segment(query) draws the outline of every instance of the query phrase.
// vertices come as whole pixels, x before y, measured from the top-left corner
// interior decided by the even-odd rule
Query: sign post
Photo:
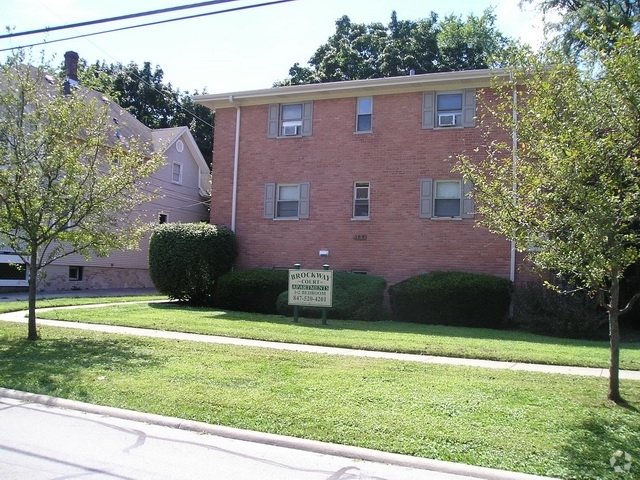
[[[333,279],[333,271],[328,270],[329,266],[328,264],[323,265],[323,270],[301,270],[299,264],[295,264],[293,269],[289,269],[288,296],[288,304],[294,306],[294,323],[298,322],[298,306],[322,307],[322,323],[326,326],[327,320],[327,308],[332,307]]]

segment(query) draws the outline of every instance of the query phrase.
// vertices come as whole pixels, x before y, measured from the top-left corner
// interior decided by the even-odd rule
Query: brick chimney
[[[72,51],[68,51],[64,54],[65,60],[65,72],[64,93],[68,95],[71,91],[71,87],[79,85],[77,74],[79,56],[78,53]]]

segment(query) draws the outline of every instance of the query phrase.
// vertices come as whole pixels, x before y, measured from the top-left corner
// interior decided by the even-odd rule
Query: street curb
[[[26,392],[0,387],[0,396],[22,401],[117,418],[207,434],[238,440],[306,451],[320,454],[337,456],[353,459],[381,463],[458,475],[466,475],[486,480],[547,480],[551,478],[540,476],[481,467],[391,453],[369,449],[297,438],[288,436],[245,430],[170,417],[99,405]]]

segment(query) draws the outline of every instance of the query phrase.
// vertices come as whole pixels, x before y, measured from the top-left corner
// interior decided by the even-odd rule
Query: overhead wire
[[[78,35],[70,37],[28,44],[22,46],[0,49],[0,52],[31,47],[63,41],[126,30],[178,21],[231,12],[244,10],[290,2],[295,0],[272,0],[272,1],[210,12],[187,16],[174,18],[102,31]],[[136,14],[126,15],[104,19],[84,22],[28,32],[22,32],[20,35],[38,33],[66,28],[76,28],[80,26],[143,16],[152,15],[191,8],[206,6],[217,4],[233,2],[239,0],[212,0],[212,1],[175,7]],[[168,100],[177,102],[178,107],[193,117],[197,121],[201,122],[207,126],[213,128],[211,124],[186,108],[177,100],[171,98]],[[159,93],[166,98],[165,92],[163,92],[139,76],[134,74],[137,79]],[[3,35],[0,39],[14,37],[19,35]]]
[[[41,33],[48,33],[54,31],[111,22],[123,20],[145,16],[154,15],[176,11],[207,6],[235,1],[238,0],[210,0],[210,1],[161,9],[139,13],[123,15],[95,20],[88,21],[52,27],[46,27],[39,29],[17,33],[13,32],[2,35],[0,35],[0,39],[10,38]]]
[[[202,17],[244,10],[290,2],[296,0],[273,0],[273,1],[226,9],[213,12],[209,12],[193,15],[162,20],[112,29],[102,31],[83,34],[75,36],[39,42],[19,46],[0,49],[0,52],[15,50],[70,40],[108,33],[110,33],[149,26]],[[226,0],[229,1],[238,1],[236,0]]]

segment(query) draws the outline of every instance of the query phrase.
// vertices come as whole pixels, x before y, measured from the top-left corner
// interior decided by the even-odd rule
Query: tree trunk
[[[620,342],[619,319],[620,312],[619,303],[619,296],[620,290],[619,279],[617,275],[613,275],[611,280],[610,295],[610,305],[608,306],[609,320],[610,350],[609,379],[609,389],[607,397],[610,400],[618,404],[623,403],[623,400],[620,394],[619,375]]]
[[[39,337],[36,324],[36,316],[35,312],[36,306],[36,298],[37,268],[36,264],[37,260],[36,249],[32,249],[32,251],[29,268],[28,293],[28,340],[37,340]]]

